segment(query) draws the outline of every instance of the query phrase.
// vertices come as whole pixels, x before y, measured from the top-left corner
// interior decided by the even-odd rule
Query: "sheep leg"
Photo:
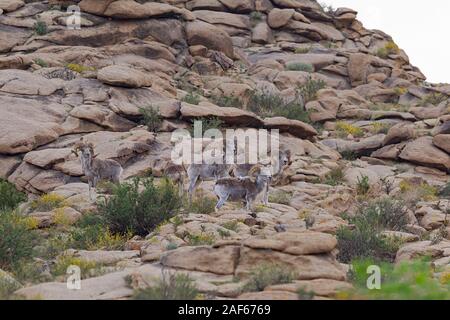
[[[200,175],[193,176],[195,177],[190,178],[190,183],[188,191],[189,193],[189,202],[192,203],[192,195],[197,183],[199,176]]]
[[[224,204],[228,199],[229,198],[229,194],[227,194],[225,195],[220,197],[220,198],[215,207],[215,211],[217,212]]]

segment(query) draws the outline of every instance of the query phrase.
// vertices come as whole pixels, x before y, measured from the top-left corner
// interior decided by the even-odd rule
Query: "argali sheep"
[[[81,139],[74,147],[72,151],[74,153],[78,156],[80,152],[80,156],[82,170],[88,181],[89,189],[89,194],[92,201],[95,200],[95,195],[92,194],[92,189],[96,188],[98,182],[104,180],[110,181],[114,183],[120,183],[120,177],[123,171],[122,166],[117,161],[110,159],[100,160],[102,159],[96,159],[94,153],[94,148],[92,143],[86,143]]]

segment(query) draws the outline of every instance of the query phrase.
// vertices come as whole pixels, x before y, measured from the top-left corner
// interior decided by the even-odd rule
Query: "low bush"
[[[211,102],[218,106],[223,107],[228,107],[241,108],[242,104],[241,100],[237,97],[231,96],[216,96],[214,95],[210,97]]]
[[[207,214],[211,213],[215,211],[215,206],[217,202],[217,199],[210,197],[204,195],[199,193],[198,196],[195,197],[190,204],[188,202],[186,205],[187,210],[191,213],[206,214]]]
[[[350,273],[350,278],[353,283],[353,289],[337,294],[342,299],[360,299],[365,300],[369,299],[384,300],[446,300],[450,299],[450,281],[434,276],[435,271],[427,260],[417,260],[404,262],[395,265],[388,263],[381,263],[377,261],[367,260],[356,260],[352,262],[352,270]],[[374,290],[367,289],[367,280],[369,276],[367,272],[369,266],[376,265],[380,267],[381,275],[381,284],[380,289]]]
[[[111,196],[98,203],[98,208],[100,215],[103,215],[109,228],[113,233],[126,234],[130,232],[138,235],[145,236],[161,223],[173,217],[177,212],[181,205],[181,200],[178,194],[178,190],[168,179],[164,179],[160,185],[155,185],[152,178],[143,179],[135,178],[130,182],[124,183],[116,187]]]
[[[354,126],[348,123],[342,121],[338,121],[336,124],[336,131],[339,137],[344,138],[348,136],[348,135],[352,135],[354,137],[360,137],[364,136],[364,131],[359,127]]]
[[[48,32],[48,28],[46,22],[42,21],[36,21],[34,25],[34,31],[36,34],[41,36],[47,34]]]
[[[302,97],[305,104],[310,101],[315,100],[317,97],[317,92],[322,89],[326,87],[326,82],[320,79],[318,80],[313,80],[311,76],[309,76],[305,84],[304,84],[298,88],[298,91]]]
[[[347,218],[352,227],[342,227],[337,231],[338,247],[339,251],[338,258],[341,261],[347,263],[358,258],[372,258],[382,261],[392,261],[401,243],[399,240],[383,237],[380,232],[387,230],[398,231],[402,231],[408,222],[408,212],[403,202],[386,197],[372,201],[366,204],[360,205],[356,214]]]
[[[182,101],[190,104],[197,105],[200,103],[201,99],[201,97],[193,91],[190,91],[189,93],[184,96],[181,100]]]
[[[25,194],[19,191],[10,183],[0,178],[0,211],[6,211],[15,209],[19,204],[27,199]]]
[[[145,289],[137,290],[134,294],[133,298],[136,300],[193,300],[198,296],[198,291],[192,279],[188,275],[184,274],[171,273],[167,273],[163,271],[163,275],[161,280],[154,286],[149,287]]]
[[[281,190],[277,190],[276,192],[269,194],[269,202],[274,203],[289,205],[290,201],[292,197],[292,194],[288,192]]]
[[[184,239],[187,243],[187,244],[191,246],[212,245],[216,240],[214,235],[204,232],[199,233],[201,234],[187,234],[185,238]]]
[[[333,169],[328,173],[327,173],[322,181],[322,183],[333,186],[336,186],[342,184],[344,180],[344,173],[342,168],[340,167],[338,167]]]
[[[236,220],[232,220],[225,222],[220,225],[226,229],[236,232],[238,231],[239,227],[239,222]]]
[[[441,93],[431,93],[422,98],[420,105],[425,106],[429,104],[436,106],[440,104],[440,103],[449,99],[450,98],[446,95]]]
[[[60,256],[57,260],[55,264],[52,268],[52,274],[55,276],[59,276],[66,275],[67,271],[70,266],[78,266],[80,269],[82,278],[86,278],[87,275],[90,270],[100,267],[97,263],[70,256]]]
[[[9,271],[13,270],[32,257],[33,242],[35,238],[34,234],[30,229],[28,219],[21,216],[15,212],[9,211],[0,211],[0,269],[9,270]]]
[[[310,123],[309,112],[305,110],[304,105],[299,102],[300,101],[295,100],[287,102],[283,98],[279,96],[266,93],[260,93],[254,92],[250,97],[248,104],[248,109],[253,112],[262,117],[275,117],[279,116],[284,117],[290,119],[302,121],[306,123]]]
[[[74,63],[70,63],[66,65],[66,68],[72,71],[79,73],[81,73],[89,71],[93,71],[97,70],[93,67],[86,66]]]
[[[149,131],[152,132],[156,132],[160,129],[163,119],[159,112],[159,109],[155,108],[151,107],[145,108],[139,108],[139,110],[143,118],[142,123],[147,126]]]
[[[360,176],[357,177],[357,181],[356,190],[358,195],[363,195],[361,196],[367,195],[370,190],[370,188],[369,177],[364,175],[360,177]]]
[[[286,65],[286,69],[290,71],[302,71],[311,73],[314,72],[314,68],[313,65],[306,63],[302,63],[299,62],[295,63],[290,63]]]
[[[64,197],[60,195],[53,193],[49,194],[45,194],[43,195],[31,202],[31,208],[35,211],[43,212],[47,212],[58,208],[61,208],[67,205],[67,204]]]
[[[201,134],[203,135],[207,130],[212,129],[216,129],[220,130],[223,126],[224,124],[222,120],[221,120],[217,117],[204,117],[200,118],[196,118],[192,120],[192,122],[191,126],[189,130],[192,137],[194,137],[194,132],[195,122],[200,121],[202,125],[202,127],[201,125],[202,130]]]
[[[251,271],[250,276],[246,284],[243,289],[244,291],[248,292],[263,291],[267,287],[271,285],[289,283],[296,279],[296,273],[290,268],[286,266],[275,264],[262,264]]]

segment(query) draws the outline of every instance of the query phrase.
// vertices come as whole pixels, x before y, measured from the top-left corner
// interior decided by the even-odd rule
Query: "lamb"
[[[248,177],[234,178],[223,178],[216,181],[214,188],[214,193],[218,196],[218,201],[216,205],[216,211],[222,207],[227,200],[237,201],[244,200],[246,204],[246,209],[250,211],[253,203],[258,195],[265,190],[271,179],[271,169],[267,166],[255,165],[250,171]],[[253,178],[250,176],[256,174],[256,178]]]
[[[92,143],[85,143],[82,138],[79,143],[77,143],[72,151],[77,157],[79,152],[81,153],[81,161],[82,169],[84,174],[88,180],[89,190],[89,194],[92,201],[95,200],[95,195],[92,194],[91,190],[96,188],[98,182],[102,180],[106,180],[110,181],[114,183],[120,183],[120,177],[123,171],[122,167],[117,161],[110,159],[103,160],[95,158],[94,152],[94,148]]]
[[[189,187],[188,189],[190,202],[192,200],[192,196],[195,189],[198,183],[198,179],[204,180],[208,180],[212,179],[217,180],[221,178],[228,177],[230,172],[232,168],[229,164],[192,164],[187,168],[187,173],[189,181]]]

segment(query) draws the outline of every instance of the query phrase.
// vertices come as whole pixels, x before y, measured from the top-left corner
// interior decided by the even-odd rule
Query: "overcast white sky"
[[[318,0],[322,3],[331,4],[334,8],[347,7],[358,11],[358,18],[366,28],[381,30],[392,36],[394,40],[408,55],[413,65],[417,66],[427,76],[427,81],[437,83],[450,83],[450,1],[445,0],[330,0]]]

